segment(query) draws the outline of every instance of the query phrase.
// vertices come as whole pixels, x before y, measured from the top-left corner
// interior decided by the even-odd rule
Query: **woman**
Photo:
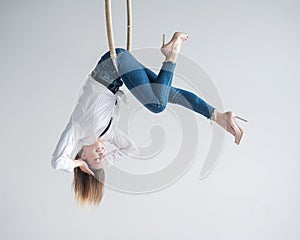
[[[158,113],[165,109],[168,102],[181,105],[194,111],[217,123],[230,133],[235,136],[235,143],[239,144],[243,131],[234,121],[234,117],[247,121],[229,112],[221,113],[193,93],[171,86],[177,58],[183,41],[188,40],[188,35],[177,31],[168,43],[161,46],[161,52],[166,58],[158,75],[141,64],[127,51],[121,48],[116,49],[117,57],[115,64],[110,57],[110,51],[103,55],[96,67],[88,77],[87,81],[83,88],[83,92],[55,149],[51,161],[53,168],[75,173],[73,184],[76,198],[80,203],[99,204],[102,198],[105,175],[103,170],[105,165],[114,164],[115,160],[121,158],[125,155],[138,153],[136,145],[118,128],[119,108],[122,92],[119,88],[124,83],[133,95],[151,112]],[[107,153],[104,145],[105,141],[115,145],[116,149]]]

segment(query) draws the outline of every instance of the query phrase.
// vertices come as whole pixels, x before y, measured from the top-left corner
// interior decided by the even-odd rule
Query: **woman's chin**
[[[95,170],[99,170],[104,167],[104,162],[101,161],[100,163],[94,164],[94,166],[92,166],[92,169]]]

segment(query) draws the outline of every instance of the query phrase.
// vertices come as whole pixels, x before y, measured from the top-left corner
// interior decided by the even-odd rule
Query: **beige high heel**
[[[243,135],[243,131],[241,127],[233,120],[237,118],[245,122],[247,122],[247,120],[238,116],[232,112],[230,111],[223,114],[225,115],[225,120],[228,122],[235,132],[235,142],[238,146],[240,142]]]
[[[182,41],[188,40],[188,38],[189,38],[187,34],[180,32],[175,32],[173,35],[172,39],[166,44],[165,41],[165,34],[163,34],[163,38],[161,50],[162,53],[166,58],[167,59],[176,61],[176,59],[180,49],[181,43],[179,45],[178,41],[179,39]]]

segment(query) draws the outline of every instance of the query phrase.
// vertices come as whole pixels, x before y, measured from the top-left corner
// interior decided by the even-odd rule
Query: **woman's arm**
[[[114,132],[113,136],[110,138],[106,140],[111,143],[117,147],[118,148],[109,152],[104,156],[104,160],[107,164],[111,165],[115,164],[115,160],[119,159],[125,156],[126,155],[136,155],[140,152],[139,151],[138,147],[133,143],[133,141],[128,138],[124,132],[117,128]]]
[[[67,172],[73,172],[74,168],[80,166],[80,162],[76,160],[71,159],[71,154],[76,146],[77,141],[76,138],[77,133],[75,132],[78,130],[74,122],[70,120],[65,129],[61,135],[60,139],[52,155],[52,157],[51,164],[54,169],[59,169],[63,170]]]

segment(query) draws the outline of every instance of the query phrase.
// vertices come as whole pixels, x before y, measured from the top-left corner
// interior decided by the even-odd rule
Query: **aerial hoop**
[[[127,0],[127,50],[129,51],[131,50],[132,36],[132,15],[131,0]]]
[[[114,39],[112,22],[111,5],[111,0],[105,0],[106,23],[107,34],[109,47],[111,57],[116,68],[117,69],[116,59],[116,55]],[[131,0],[127,0],[127,50],[129,51],[131,50],[132,34],[132,17],[131,4]]]

